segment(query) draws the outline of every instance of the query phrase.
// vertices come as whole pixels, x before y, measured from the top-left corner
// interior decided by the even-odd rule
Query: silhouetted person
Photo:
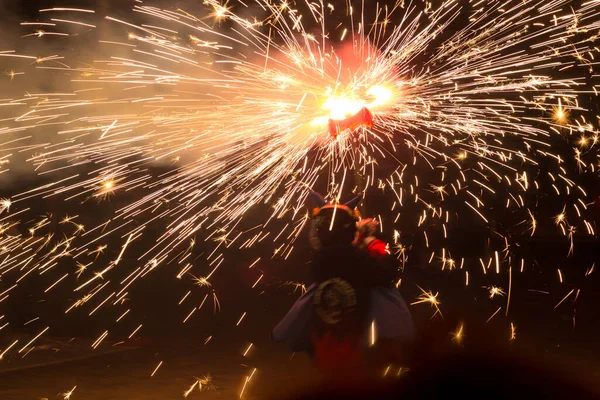
[[[319,206],[313,212],[309,241],[313,252],[311,269],[314,282],[272,332],[274,340],[286,343],[291,351],[310,353],[319,369],[328,374],[343,375],[352,371],[365,371],[373,354],[367,350],[372,343],[371,328],[374,323],[378,343],[386,347],[386,356],[400,351],[401,346],[392,345],[398,342],[404,343],[412,341],[414,326],[406,304],[393,284],[398,272],[397,261],[390,253],[385,243],[373,236],[376,225],[374,220],[359,220],[358,212],[354,209],[358,198],[346,204],[327,204],[319,194],[312,194]]]

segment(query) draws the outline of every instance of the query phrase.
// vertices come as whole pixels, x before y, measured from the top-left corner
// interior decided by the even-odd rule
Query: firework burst
[[[446,240],[461,217],[491,227],[490,209],[503,208],[532,235],[547,226],[534,212],[539,195],[554,194],[565,204],[554,224],[571,243],[576,231],[595,236],[595,229],[585,211],[591,200],[572,172],[595,174],[599,164],[595,150],[598,137],[597,118],[589,109],[591,96],[597,96],[594,67],[600,28],[599,1],[590,0],[572,9],[568,0],[420,3],[412,2],[380,3],[367,13],[362,5],[256,0],[250,2],[205,0],[201,16],[178,9],[162,9],[139,2],[133,7],[136,23],[82,9],[57,8],[42,10],[39,22],[23,22],[24,41],[73,41],[81,51],[58,54],[28,54],[10,50],[0,52],[14,97],[0,100],[4,110],[10,110],[0,126],[0,178],[15,179],[27,170],[45,181],[22,190],[7,190],[0,202],[0,271],[4,282],[18,282],[32,274],[57,274],[49,288],[71,285],[80,298],[72,307],[82,306],[97,296],[96,307],[122,305],[130,287],[159,267],[172,263],[181,266],[177,274],[205,292],[202,303],[212,295],[215,311],[219,304],[210,280],[226,266],[224,250],[233,246],[244,249],[262,244],[266,238],[275,243],[273,256],[288,258],[308,218],[304,206],[310,186],[326,185],[330,200],[373,187],[391,197],[393,221],[385,226],[396,231],[394,249],[406,263],[406,248],[400,241],[400,231],[409,226],[421,235],[432,262],[439,259],[442,269],[463,270],[464,260],[431,240],[435,232]],[[115,204],[108,219],[87,225],[67,216],[56,232],[50,218],[32,214],[31,201],[55,199],[73,204]],[[267,204],[271,211],[257,227],[245,228],[243,221],[252,206]],[[508,239],[504,250],[481,264],[485,275],[493,263],[497,274],[511,262]],[[132,246],[138,251],[123,280],[111,278]],[[53,81],[48,90],[27,89],[25,78]],[[214,244],[200,262],[194,250],[196,239]],[[429,302],[441,316],[436,295],[424,292],[414,304]],[[111,238],[120,238],[113,260],[103,257]],[[74,260],[67,277],[59,268],[61,258]],[[98,41],[91,55],[83,42],[91,37]],[[160,222],[165,228],[155,237],[149,227]],[[98,346],[109,335],[106,330],[93,345]]]

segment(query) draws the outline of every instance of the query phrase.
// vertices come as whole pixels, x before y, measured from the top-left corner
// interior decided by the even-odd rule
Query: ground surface
[[[186,339],[166,342],[139,341],[115,346],[108,342],[93,351],[84,340],[67,343],[47,340],[40,342],[41,349],[31,352],[25,359],[17,358],[3,361],[4,370],[0,372],[0,400],[17,400],[64,399],[64,393],[77,386],[71,397],[72,400],[167,400],[184,398],[184,393],[196,380],[210,374],[213,388],[204,386],[201,391],[197,387],[188,395],[187,399],[232,399],[239,398],[247,377],[256,367],[256,371],[244,390],[243,399],[280,399],[282,394],[292,393],[316,382],[317,376],[309,361],[300,355],[291,358],[283,349],[266,341],[254,345],[247,357],[243,357],[245,343],[224,337],[204,345],[203,340]],[[525,349],[529,358],[536,359],[539,363],[555,367],[569,374],[583,376],[594,385],[593,381],[600,381],[600,345],[596,342],[565,342],[561,344],[547,340],[532,340],[522,337],[518,345]],[[164,362],[152,378],[152,373],[160,361]]]
[[[60,393],[67,392],[77,385],[71,399],[102,400],[106,399],[123,400],[159,400],[182,399],[184,393],[196,380],[210,373],[212,388],[207,385],[200,391],[197,386],[187,398],[212,399],[234,399],[240,396],[246,378],[256,367],[257,370],[246,387],[243,397],[248,399],[276,398],[279,391],[291,392],[310,381],[315,372],[304,357],[294,357],[291,361],[288,353],[268,350],[269,355],[261,357],[259,365],[253,366],[251,358],[246,360],[234,346],[224,350],[204,345],[201,341],[196,347],[193,343],[175,344],[171,348],[150,344],[138,348],[128,347],[114,348],[109,344],[95,351],[80,349],[78,356],[56,353],[56,356],[39,354],[32,357],[29,364],[23,363],[18,367],[9,368],[0,373],[0,400],[16,400],[29,399],[33,400],[63,398]],[[152,373],[160,361],[164,362],[152,378]]]

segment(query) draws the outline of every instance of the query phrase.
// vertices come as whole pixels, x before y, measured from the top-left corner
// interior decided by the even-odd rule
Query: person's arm
[[[392,256],[386,243],[374,236],[379,222],[375,219],[365,218],[358,223],[357,235],[355,239],[355,246],[364,251],[368,254],[370,263],[373,267],[369,269],[369,274],[372,279],[374,285],[381,286],[387,286],[394,281],[398,273],[397,260]]]
[[[378,286],[387,286],[393,283],[398,274],[398,266],[396,258],[392,256],[386,243],[378,239],[374,238],[367,244],[366,249],[369,257],[373,262],[373,268],[369,269],[369,274],[371,274],[374,284]]]
[[[369,260],[373,267],[369,269],[369,274],[375,286],[388,286],[395,280],[398,275],[398,264],[396,259],[392,256],[387,244],[382,240],[376,238],[375,233],[380,222],[373,218],[363,218],[357,225],[357,230],[354,245],[368,254]]]
[[[367,252],[374,257],[382,256],[391,254],[385,242],[381,240],[371,236],[364,240],[366,247]]]

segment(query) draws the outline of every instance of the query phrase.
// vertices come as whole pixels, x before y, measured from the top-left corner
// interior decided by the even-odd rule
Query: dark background
[[[469,285],[465,286],[465,274],[462,270],[443,271],[437,266],[427,264],[430,252],[423,244],[421,229],[401,222],[402,242],[407,248],[408,260],[404,268],[400,290],[409,303],[422,293],[417,285],[428,291],[439,292],[440,307],[449,327],[464,323],[468,341],[469,329],[486,334],[490,342],[510,343],[510,322],[517,326],[516,346],[522,351],[531,351],[532,359],[548,351],[566,353],[597,349],[600,299],[598,272],[585,276],[587,270],[600,262],[600,248],[596,237],[576,235],[573,256],[568,257],[569,243],[552,225],[552,219],[564,204],[565,198],[541,195],[537,200],[540,228],[532,238],[517,225],[523,218],[504,209],[506,193],[498,191],[496,203],[488,202],[494,221],[484,226],[474,218],[465,217],[451,229],[448,240],[431,234],[431,248],[447,247],[456,259],[465,258],[465,267],[469,272]],[[221,348],[245,340],[254,343],[268,343],[270,329],[285,313],[300,294],[285,282],[310,282],[308,271],[308,245],[304,233],[287,261],[273,256],[273,247],[268,244],[249,250],[228,249],[224,253],[227,263],[211,280],[212,288],[199,288],[189,279],[175,279],[179,266],[169,265],[159,268],[131,287],[126,304],[102,309],[90,318],[87,313],[110,291],[104,292],[92,302],[65,315],[64,310],[80,297],[69,290],[54,290],[47,294],[43,293],[48,284],[74,268],[69,259],[63,260],[52,276],[33,276],[18,286],[1,308],[11,328],[0,333],[0,347],[5,348],[16,335],[34,335],[47,325],[52,326],[49,336],[66,340],[73,337],[94,340],[105,330],[109,330],[113,341],[124,339],[141,323],[143,327],[138,336],[176,348],[186,342],[200,343],[212,335]],[[53,215],[51,229],[62,229],[58,222],[66,215],[80,214],[80,222],[87,226],[110,217],[112,212],[137,197],[137,193],[118,194],[107,201],[67,205],[59,199],[37,200],[32,207],[31,219],[43,211],[50,211]],[[493,232],[500,232],[509,239],[512,262],[512,288],[509,315],[505,316],[506,296],[490,298],[487,286],[496,285],[508,291],[508,263],[504,263],[500,275],[491,270],[484,275],[479,264],[479,257],[486,259],[504,248],[505,241]],[[3,1],[2,7],[13,21],[36,20],[38,9],[53,6],[54,2],[38,0],[34,1]],[[115,0],[61,1],[60,6],[92,7],[102,13],[114,15],[127,14],[131,4]],[[384,220],[393,220],[395,214],[390,213],[390,197],[378,190],[368,190],[366,216],[381,215]],[[430,319],[434,311],[427,303],[411,307],[419,332],[427,331],[437,319]],[[136,265],[136,257],[148,243],[134,242],[121,262],[124,278]],[[211,299],[185,324],[181,324],[193,305],[215,291],[222,310],[214,314]],[[571,177],[587,189],[592,200],[599,194],[596,175],[572,173]],[[250,227],[262,222],[268,211],[268,206],[256,206],[248,214],[243,225]],[[0,198],[44,182],[22,180],[0,189]],[[114,260],[120,250],[120,242],[112,244],[98,262]],[[193,257],[198,257],[211,250],[214,243],[198,240]],[[149,227],[144,238],[160,236],[165,227],[158,223]],[[133,311],[122,324],[115,324],[114,320],[128,307]],[[558,140],[556,144],[557,153],[570,151],[570,143]],[[580,290],[576,302],[574,294],[555,309],[556,304],[572,289]],[[177,304],[189,289],[193,292],[182,307]],[[419,170],[419,175],[424,182],[432,171]],[[597,220],[595,208],[590,207],[589,220]],[[484,323],[501,305],[502,309],[488,324]],[[234,327],[244,311],[247,315],[240,327]],[[262,260],[255,269],[247,269],[259,256]],[[526,259],[524,273],[519,273],[520,259]],[[564,283],[558,282],[557,267],[563,272]],[[256,288],[250,288],[262,273],[263,278]],[[156,176],[166,171],[156,168],[150,172]],[[41,320],[25,326],[26,322],[37,317]],[[403,213],[418,212],[407,206]],[[205,266],[203,273],[208,273],[212,268]],[[454,207],[449,199],[445,207]],[[284,222],[276,222],[275,227],[283,226]],[[538,173],[543,176],[543,164]]]

